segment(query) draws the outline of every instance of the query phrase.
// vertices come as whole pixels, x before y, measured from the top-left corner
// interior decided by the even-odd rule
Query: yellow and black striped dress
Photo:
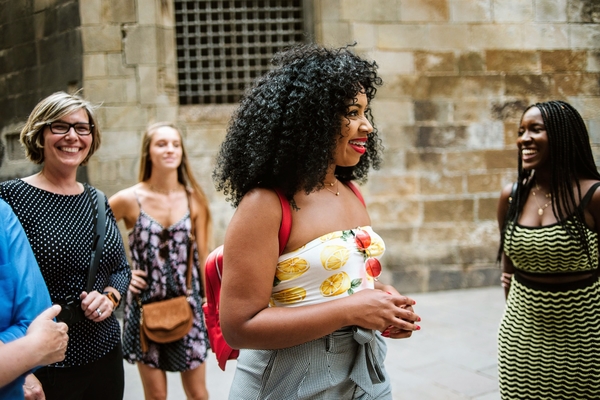
[[[504,251],[516,268],[499,331],[498,342],[498,362],[500,391],[503,399],[600,399],[600,284],[597,277],[598,261],[598,234],[586,227],[589,251],[592,257],[588,257],[581,245],[558,224],[539,227],[527,227],[516,224],[512,233],[506,233]],[[542,276],[559,274],[591,273],[593,277],[566,284],[543,284],[526,279],[524,274]],[[580,205],[585,208],[596,187],[592,187]],[[568,223],[573,224],[573,216]]]

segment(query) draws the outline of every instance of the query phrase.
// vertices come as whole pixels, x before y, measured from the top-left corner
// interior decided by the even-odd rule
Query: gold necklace
[[[339,196],[339,182],[336,177],[336,180],[332,183],[323,183],[326,185],[330,185],[328,186],[333,187],[335,184],[336,186],[336,190],[335,192],[330,189],[326,186],[325,185],[325,189],[334,194],[337,196]]]
[[[541,192],[541,189],[537,183],[537,181],[535,184],[536,188],[539,191],[537,192]],[[545,196],[547,198],[551,198],[551,193],[546,193]]]
[[[151,184],[149,184],[150,189],[155,192],[167,195],[171,195],[170,194],[175,192],[178,191],[179,188],[172,189],[166,190],[158,188]]]
[[[538,205],[538,216],[542,216],[545,209],[552,203],[551,194],[552,193],[549,193],[545,194],[545,198],[549,198],[550,200],[542,206],[540,206],[539,202],[538,202],[535,190],[532,189],[532,193],[534,197],[534,202],[535,200],[537,207]],[[535,185],[538,192],[541,191],[537,183]]]

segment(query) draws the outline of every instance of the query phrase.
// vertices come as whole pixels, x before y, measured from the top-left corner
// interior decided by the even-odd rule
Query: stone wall
[[[334,47],[356,42],[356,51],[378,62],[384,82],[372,106],[386,148],[384,168],[373,173],[363,189],[375,229],[385,238],[388,250],[384,258],[385,280],[408,292],[437,290],[498,284],[499,271],[495,262],[498,240],[495,213],[500,188],[515,179],[517,156],[514,145],[518,120],[525,106],[538,100],[563,99],[573,104],[585,116],[596,152],[600,155],[600,4],[593,0],[374,0],[359,2],[352,0],[312,0],[316,41]],[[90,181],[109,195],[136,182],[140,135],[149,122],[174,119],[181,126],[194,170],[209,197],[215,223],[215,243],[220,244],[233,210],[214,189],[210,178],[214,158],[235,105],[207,106],[178,106],[172,1],[168,0],[80,0],[83,87],[86,98],[103,105],[98,112],[104,137],[102,148],[93,156],[88,169]],[[49,0],[35,0],[36,4],[60,3]]]
[[[40,99],[56,91],[75,91],[82,86],[83,73],[82,68],[82,46],[79,27],[80,23],[79,4],[78,0],[0,0],[0,134],[3,138],[0,148],[0,180],[26,175],[35,171],[39,168],[26,161],[18,140],[20,129],[30,112]]]
[[[149,122],[161,120],[177,121],[177,78],[175,69],[174,24],[171,4],[157,0],[81,0],[82,37],[84,49],[83,61],[84,83],[87,98],[94,103],[103,104],[98,113],[103,135],[103,145],[90,161],[89,170],[91,181],[104,189],[109,195],[137,181],[137,163],[141,133]]]
[[[387,244],[386,265],[397,287],[405,291],[426,291],[497,284],[499,273],[495,261],[498,243],[496,208],[500,189],[516,177],[517,156],[515,142],[518,122],[523,109],[535,101],[562,99],[572,103],[586,119],[596,154],[600,152],[600,3],[592,0],[488,0],[380,0],[368,2],[339,0],[320,2],[317,31],[321,41],[337,46],[356,40],[359,51],[378,62],[385,84],[372,105],[386,148],[384,168],[372,175],[365,188],[373,223],[382,232]]]

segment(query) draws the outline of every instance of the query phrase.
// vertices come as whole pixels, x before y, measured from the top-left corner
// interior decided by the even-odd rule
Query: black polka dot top
[[[32,186],[19,179],[0,183],[0,196],[10,205],[20,221],[26,233],[48,288],[53,303],[64,303],[67,296],[73,296],[78,299],[81,292],[85,290],[90,265],[93,230],[93,217],[96,213],[97,198],[96,191],[89,185],[92,193],[91,201],[87,191],[77,195],[64,195],[52,193]],[[120,328],[114,314],[99,323],[86,319],[69,327],[69,341],[65,361],[52,365],[59,367],[81,366],[99,359],[112,350],[120,342]],[[106,233],[102,255],[93,289],[102,293],[106,286],[117,288],[123,299],[131,278],[131,272],[126,258],[122,240],[112,212],[106,199]]]

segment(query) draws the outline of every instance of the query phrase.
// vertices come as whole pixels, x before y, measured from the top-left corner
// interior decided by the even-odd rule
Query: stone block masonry
[[[55,0],[51,1],[27,0],[14,1],[10,0],[0,0],[0,136],[5,145],[18,146],[18,135],[22,125],[33,108],[43,97],[60,90],[74,91],[83,86],[83,45],[80,33],[79,1],[75,0]],[[27,175],[38,170],[38,167],[28,163],[24,158],[24,153],[20,153],[19,158],[10,160],[6,155],[0,160],[0,180]]]
[[[428,291],[499,284],[499,268],[495,261],[498,242],[496,207],[500,190],[515,179],[517,162],[515,142],[519,119],[525,106],[538,101],[560,99],[572,103],[581,113],[589,127],[595,153],[600,158],[600,7],[597,0],[381,0],[362,2],[349,0],[311,0],[315,41],[332,47],[356,43],[355,51],[379,64],[384,83],[371,107],[385,147],[383,167],[362,187],[374,227],[386,241],[387,252],[383,259],[386,278],[404,292]],[[233,210],[213,188],[210,177],[216,153],[236,105],[179,106],[173,0],[0,0],[0,34],[0,132],[3,143],[1,179],[31,173],[31,166],[16,156],[14,136],[37,100],[53,91],[81,88],[84,96],[101,105],[98,116],[106,138],[87,168],[90,181],[109,195],[136,182],[139,140],[147,123],[172,119],[182,128],[192,165],[211,202],[216,245],[221,243]]]
[[[514,143],[522,109],[534,102],[559,98],[572,103],[584,114],[590,130],[600,122],[600,75],[595,61],[600,41],[592,42],[600,27],[597,10],[590,1],[404,1],[400,0],[381,18],[373,11],[360,14],[346,2],[339,2],[342,9],[338,22],[360,27],[350,31],[363,33],[371,48],[360,49],[364,54],[376,56],[385,52],[382,73],[385,83],[373,105],[375,118],[385,122],[380,127],[386,149],[384,168],[367,184],[368,192],[374,226],[385,226],[388,251],[387,267],[393,271],[394,284],[410,292],[416,287],[424,291],[497,284],[499,270],[495,262],[498,240],[496,210],[499,190],[516,178],[517,155]],[[381,117],[381,113],[390,113],[389,102],[401,100],[413,116],[405,117],[399,112]],[[387,60],[412,60],[412,65],[396,62],[397,68],[389,67]],[[380,190],[381,183],[395,180],[402,183],[389,184],[390,191]],[[407,177],[411,178],[410,191],[403,190]],[[353,37],[360,45],[362,37]]]

